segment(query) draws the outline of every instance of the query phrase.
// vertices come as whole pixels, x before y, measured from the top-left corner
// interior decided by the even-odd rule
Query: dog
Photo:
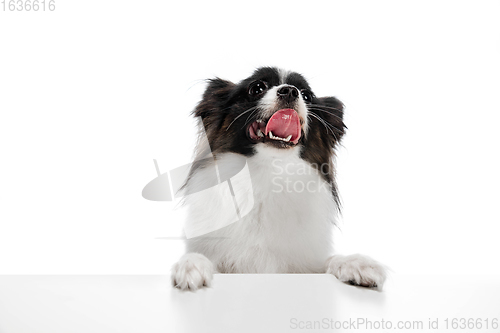
[[[333,253],[332,233],[339,216],[340,202],[335,179],[334,159],[335,151],[346,131],[343,121],[344,104],[334,97],[317,97],[302,74],[271,67],[257,68],[251,76],[236,84],[219,78],[209,80],[201,101],[192,113],[201,120],[201,132],[205,132],[209,143],[199,143],[197,149],[197,162],[193,163],[184,187],[187,191],[203,184],[217,163],[230,163],[232,156],[244,157],[250,174],[253,206],[249,212],[234,223],[223,223],[223,227],[198,237],[187,238],[186,253],[171,269],[172,286],[185,290],[194,290],[211,285],[214,273],[327,273],[346,283],[381,290],[386,278],[386,267],[369,257],[357,254],[345,256]],[[214,189],[185,197],[185,203],[188,207],[187,222],[202,225],[216,224],[227,217],[217,197],[220,190]],[[213,159],[202,159],[211,152]]]

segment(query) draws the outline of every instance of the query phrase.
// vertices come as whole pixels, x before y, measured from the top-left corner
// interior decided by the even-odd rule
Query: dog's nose
[[[283,99],[287,102],[289,102],[293,101],[298,98],[299,94],[299,92],[297,88],[296,87],[287,85],[282,87],[278,89],[277,93],[278,97]]]

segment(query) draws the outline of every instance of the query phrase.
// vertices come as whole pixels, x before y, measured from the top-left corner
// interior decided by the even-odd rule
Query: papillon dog
[[[249,173],[251,192],[234,182],[231,191],[247,191],[240,204],[251,202],[251,208],[234,223],[219,222],[227,220],[226,208],[220,199],[223,190],[214,187],[185,197],[185,203],[188,207],[187,223],[193,225],[219,225],[215,230],[186,240],[186,252],[172,268],[171,279],[174,286],[183,290],[192,290],[211,285],[214,273],[321,273],[332,274],[340,281],[360,286],[381,289],[386,278],[386,268],[375,260],[358,254],[342,255],[333,253],[332,234],[339,215],[340,206],[334,167],[335,150],[347,129],[343,122],[344,104],[334,97],[317,97],[302,74],[271,67],[258,68],[250,77],[236,84],[219,78],[210,80],[201,100],[192,114],[201,119],[200,126],[208,142],[198,144],[196,156],[201,157],[211,153],[213,158],[199,158],[192,165],[184,189],[188,191],[207,182],[217,164],[232,163],[234,157],[245,158]]]

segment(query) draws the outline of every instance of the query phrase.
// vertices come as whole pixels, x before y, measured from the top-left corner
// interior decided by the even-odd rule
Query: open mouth
[[[301,121],[296,111],[292,109],[281,109],[274,113],[267,121],[259,119],[252,123],[248,128],[248,134],[251,139],[255,141],[266,142],[272,142],[281,143],[289,145],[296,145],[301,137]]]

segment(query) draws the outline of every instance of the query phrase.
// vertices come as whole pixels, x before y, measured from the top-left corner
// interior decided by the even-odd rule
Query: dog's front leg
[[[182,290],[196,290],[205,286],[210,286],[213,278],[213,274],[215,271],[213,263],[205,256],[199,253],[187,253],[171,268],[171,279],[173,286]]]
[[[386,279],[386,268],[381,264],[369,257],[358,254],[348,255],[349,256],[339,255],[335,255],[329,258],[326,262],[326,273],[335,275],[334,276],[338,279],[343,282],[359,286],[376,288],[381,290]]]

